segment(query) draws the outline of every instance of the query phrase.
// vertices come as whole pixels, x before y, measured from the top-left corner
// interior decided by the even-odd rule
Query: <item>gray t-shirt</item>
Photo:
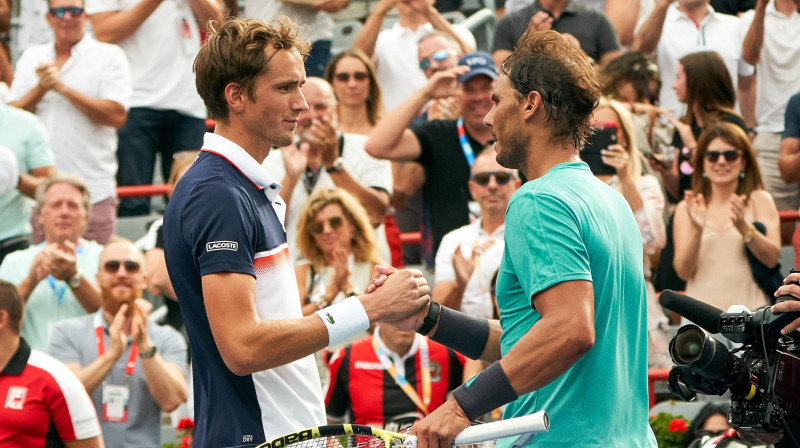
[[[90,395],[100,420],[106,447],[149,448],[161,446],[161,410],[149,391],[141,364],[138,358],[129,382],[130,386],[127,422],[104,421],[102,403],[102,384]],[[64,363],[79,363],[85,367],[98,358],[98,347],[95,339],[94,318],[102,309],[96,313],[59,322],[55,327],[50,341],[49,354]],[[171,327],[157,325],[149,321],[148,332],[159,353],[164,360],[177,366],[187,375],[187,346],[183,337]],[[125,367],[130,355],[130,340],[128,346],[106,378],[105,383],[113,385],[126,385]],[[109,345],[108,324],[101,318],[104,331],[104,346],[107,350]]]
[[[621,49],[616,32],[609,20],[604,13],[598,10],[578,4],[570,0],[560,17],[553,22],[552,29],[560,33],[568,33],[574,36],[580,43],[581,47],[587,55],[597,61],[606,53]],[[538,0],[531,5],[519,11],[507,15],[498,23],[495,33],[492,51],[501,50],[508,50],[513,51],[518,40],[526,30],[532,17],[538,12],[544,10]]]

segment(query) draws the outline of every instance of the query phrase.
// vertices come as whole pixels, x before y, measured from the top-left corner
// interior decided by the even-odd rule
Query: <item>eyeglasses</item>
[[[104,271],[109,274],[116,274],[119,270],[120,266],[123,266],[127,274],[134,274],[140,272],[140,265],[138,262],[127,260],[129,261],[110,260],[105,262],[103,266]]]
[[[444,49],[434,52],[430,57],[420,60],[419,65],[423,71],[428,69],[431,65],[431,59],[437,62],[442,62],[446,60],[450,55],[454,53],[453,50]]]
[[[351,73],[345,72],[335,73],[334,77],[337,81],[344,82],[349,82],[351,77],[355,79],[356,81],[361,82],[366,81],[369,77],[369,73],[365,72],[355,72]]]
[[[334,231],[339,229],[343,224],[343,218],[339,216],[335,216],[337,217],[332,217],[327,220],[329,227]],[[320,234],[324,231],[324,227],[325,221],[320,222],[313,222],[309,227],[310,233],[316,235]]]
[[[68,11],[72,17],[77,17],[81,16],[84,12],[84,8],[80,7],[57,7],[53,8],[49,8],[49,14],[54,16],[58,18],[64,18]]]
[[[718,162],[720,157],[723,156],[726,162],[734,162],[740,158],[741,154],[738,150],[727,150],[725,151],[705,151],[704,157],[707,161],[712,162]]]
[[[489,184],[491,176],[494,176],[497,185],[506,185],[513,178],[513,174],[509,172],[505,171],[495,171],[491,172],[485,172],[473,174],[470,178],[480,186],[486,186]]]

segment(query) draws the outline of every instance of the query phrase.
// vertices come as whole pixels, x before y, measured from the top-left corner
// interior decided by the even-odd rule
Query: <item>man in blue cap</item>
[[[374,157],[400,161],[417,161],[424,167],[426,181],[423,187],[423,202],[422,223],[423,239],[421,245],[423,262],[432,269],[434,256],[443,235],[470,222],[470,196],[468,185],[470,170],[475,158],[491,141],[491,131],[481,123],[492,106],[491,94],[498,72],[490,54],[483,52],[475,52],[462,56],[457,67],[434,73],[423,87],[417,90],[405,101],[380,121],[370,134],[365,147],[368,153]],[[462,115],[456,119],[431,121],[417,125],[410,126],[419,111],[430,100],[448,97],[456,92]]]

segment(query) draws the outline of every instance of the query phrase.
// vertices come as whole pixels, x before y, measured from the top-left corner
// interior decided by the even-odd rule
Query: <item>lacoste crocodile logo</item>
[[[331,324],[335,324],[335,322],[334,318],[330,315],[331,314],[326,312],[326,315],[328,320]]]

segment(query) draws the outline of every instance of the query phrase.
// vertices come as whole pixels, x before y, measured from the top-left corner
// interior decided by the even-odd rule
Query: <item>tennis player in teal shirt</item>
[[[419,448],[448,447],[455,435],[480,416],[506,403],[505,419],[545,410],[550,418],[550,430],[515,446],[608,448],[613,447],[655,448],[657,443],[648,423],[646,312],[642,238],[631,209],[624,197],[594,176],[579,156],[579,149],[591,129],[590,119],[600,96],[595,70],[582,52],[553,30],[524,34],[511,56],[505,60],[492,94],[493,107],[483,121],[494,132],[496,159],[502,166],[520,170],[528,180],[512,197],[506,214],[505,249],[497,280],[497,300],[500,311],[500,322],[468,316],[432,302],[418,315],[402,322],[469,357],[491,363],[489,367],[453,392],[453,397],[409,430],[419,437]],[[445,74],[438,74],[443,90],[450,81]],[[496,446],[507,448],[514,440],[503,439]]]

